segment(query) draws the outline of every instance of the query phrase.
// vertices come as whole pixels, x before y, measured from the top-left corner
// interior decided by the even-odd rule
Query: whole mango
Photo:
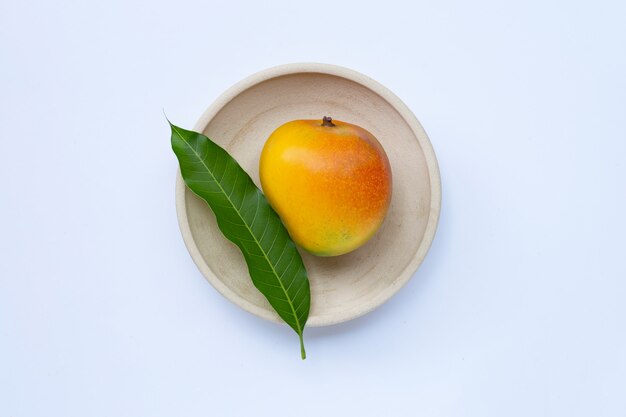
[[[281,218],[293,240],[310,253],[321,256],[333,256],[347,253],[361,246],[371,238],[382,224],[390,203],[392,184],[392,176],[388,158],[380,143],[370,132],[358,126],[324,117],[323,120],[296,120],[284,124],[274,131],[265,143],[260,160],[260,177],[263,190],[270,204]]]

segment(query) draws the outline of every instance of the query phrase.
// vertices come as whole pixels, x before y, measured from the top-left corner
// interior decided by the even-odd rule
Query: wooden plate
[[[393,186],[390,210],[380,230],[366,245],[351,253],[338,257],[320,258],[301,251],[309,275],[311,287],[311,309],[307,326],[324,326],[346,321],[365,314],[385,302],[410,279],[426,255],[435,233],[440,211],[441,187],[437,161],[429,139],[415,116],[396,96],[376,81],[349,69],[323,64],[291,64],[268,69],[251,76],[232,87],[210,106],[195,126],[195,130],[203,133],[222,146],[234,156],[259,186],[258,167],[260,152],[268,136],[281,124],[294,119],[321,119],[324,115],[364,127],[377,137],[386,151],[392,168]],[[223,237],[207,204],[187,189],[179,172],[176,187],[177,214],[184,241],[195,263],[206,278],[220,293],[245,310],[269,320],[281,321],[261,294],[252,284],[242,255],[234,245]]]

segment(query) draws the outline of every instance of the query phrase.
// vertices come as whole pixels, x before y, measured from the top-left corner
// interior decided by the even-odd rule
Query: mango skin
[[[392,186],[392,173],[387,155],[378,141],[371,133],[356,125],[333,120],[334,126],[322,125],[322,120],[295,120],[282,125],[271,134],[264,146],[261,156],[259,169],[262,188],[270,204],[279,215],[293,240],[308,252],[320,256],[337,256],[354,250],[369,240],[382,224],[390,203]]]

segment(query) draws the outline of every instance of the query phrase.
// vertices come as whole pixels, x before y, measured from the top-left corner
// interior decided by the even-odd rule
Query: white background
[[[626,28],[624,2],[466,1],[313,3],[261,1],[247,3],[199,1],[0,1],[0,417],[43,416],[501,416],[626,416]],[[259,319],[232,305],[205,281],[189,257],[179,233],[174,206],[175,161],[162,108],[175,123],[189,128],[219,94],[245,76],[272,65],[306,61],[338,64],[363,72],[390,88],[414,111],[431,137],[441,167],[444,203],[439,228],[429,256],[410,282],[390,302],[365,317],[335,327],[306,329],[307,361],[300,361],[297,338],[291,330]]]

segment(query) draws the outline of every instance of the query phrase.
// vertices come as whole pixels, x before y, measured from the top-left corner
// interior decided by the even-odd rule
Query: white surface
[[[626,269],[624,259],[626,224],[626,35],[624,2],[506,2],[336,3],[258,2],[235,6],[222,2],[23,2],[3,0],[0,6],[0,301],[0,416],[188,416],[227,415],[613,416],[626,415]],[[351,323],[306,331],[308,360],[299,360],[297,338],[289,329],[259,319],[230,304],[201,277],[182,243],[174,208],[175,161],[162,108],[174,122],[191,127],[205,107],[232,83],[264,67],[296,61],[322,61],[352,67],[383,83],[403,99],[423,123],[437,152],[443,181],[443,207],[439,230],[429,255],[413,280],[385,306]]]

